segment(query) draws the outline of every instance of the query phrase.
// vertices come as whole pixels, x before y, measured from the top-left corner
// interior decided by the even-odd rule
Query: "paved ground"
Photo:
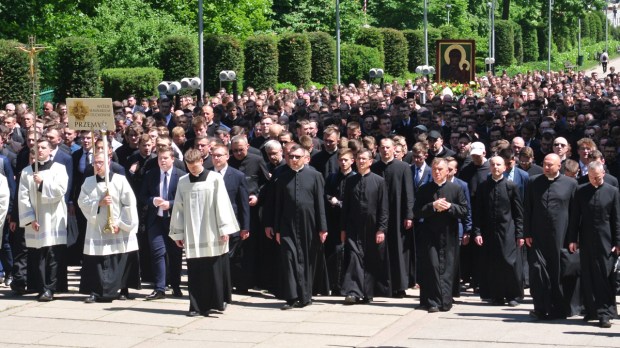
[[[406,299],[378,299],[370,305],[343,306],[341,297],[316,297],[313,306],[281,312],[282,302],[259,292],[253,292],[248,296],[234,296],[234,303],[223,313],[217,313],[207,318],[185,317],[188,307],[188,298],[143,301],[150,289],[140,290],[135,300],[106,303],[86,304],[82,302],[85,296],[76,293],[77,280],[72,276],[70,293],[58,295],[52,303],[39,303],[34,300],[34,295],[12,298],[7,287],[0,287],[0,347],[198,347],[212,346],[223,347],[374,347],[382,346],[401,347],[509,347],[527,345],[531,347],[571,346],[576,347],[620,347],[620,320],[610,329],[600,329],[592,323],[586,324],[578,318],[547,322],[534,322],[527,316],[532,307],[529,297],[521,306],[515,308],[490,306],[469,292],[459,299],[451,312],[431,314],[413,308],[418,302],[418,291],[409,290]]]

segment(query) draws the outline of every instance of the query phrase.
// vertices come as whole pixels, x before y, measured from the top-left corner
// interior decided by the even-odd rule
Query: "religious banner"
[[[69,119],[68,127],[77,130],[90,130],[95,129],[99,130],[104,128],[109,129],[113,129],[115,125],[112,100],[111,98],[67,98],[66,102]]]
[[[436,40],[436,81],[467,83],[475,79],[475,40]]]

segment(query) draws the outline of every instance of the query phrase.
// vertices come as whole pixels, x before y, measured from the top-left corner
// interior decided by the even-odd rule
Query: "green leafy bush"
[[[327,85],[332,84],[335,80],[334,76],[336,56],[336,49],[335,40],[328,34],[324,32],[313,32],[307,34],[311,47],[311,76],[312,80]]]
[[[408,69],[410,72],[414,72],[417,66],[424,65],[425,63],[424,40],[424,34],[423,30],[404,30],[403,33],[408,43]],[[436,59],[436,40],[441,39],[441,30],[434,28],[428,28],[428,43],[429,65],[434,66]]]
[[[509,65],[513,64],[514,56],[514,33],[513,29],[512,22],[504,20],[495,20],[495,60],[496,64],[501,65]]]
[[[176,36],[167,36],[162,40],[159,58],[159,67],[163,72],[163,76],[164,80],[179,80],[186,77],[192,77],[197,76],[198,64],[197,48],[195,43],[190,37],[178,35]]]
[[[406,39],[402,32],[398,30],[389,28],[384,28],[380,30],[383,35],[384,51],[385,72],[394,76],[402,76],[407,72],[408,64],[408,44]]]
[[[353,44],[343,44],[341,52],[341,77],[343,83],[357,82],[361,79],[367,79],[370,68],[382,68],[381,56],[377,49],[365,46]]]
[[[252,87],[258,90],[263,90],[275,86],[278,81],[278,42],[276,37],[271,35],[258,35],[249,37],[245,42],[244,49],[245,64],[246,70],[244,77],[244,88]]]
[[[538,40],[538,36],[536,28],[525,26],[522,29],[523,40],[522,38],[523,46],[523,61],[528,62],[537,61],[539,58]]]
[[[159,83],[163,80],[163,71],[157,68],[145,67],[143,68],[119,68],[103,69],[101,73],[101,77],[103,88],[103,96],[112,98],[114,100],[122,100],[131,94],[135,95],[138,99],[143,97],[158,96],[156,88]]]
[[[522,64],[524,60],[523,34],[521,26],[517,23],[511,22],[513,26],[514,40],[514,57],[516,61],[516,64]]]
[[[241,43],[236,38],[229,35],[206,35],[204,41],[204,82],[205,90],[214,94],[220,87],[219,73],[224,70],[230,70],[235,71],[238,80],[241,79],[243,68],[243,51]]]
[[[90,39],[79,37],[70,37],[62,39],[57,42],[57,70],[58,75],[57,90],[55,97],[59,101],[63,101],[68,97],[98,97],[100,93],[99,75],[100,71],[99,58],[96,46]]]
[[[363,27],[358,33],[358,35],[355,41],[356,44],[361,45],[368,47],[376,48],[380,55],[381,61],[384,62],[384,42],[383,35],[380,29],[371,27]]]
[[[307,87],[311,80],[311,45],[306,35],[295,33],[286,33],[281,36],[278,44],[279,60],[279,82],[290,82],[295,85],[301,87]]]
[[[0,65],[1,69],[0,78],[0,106],[4,106],[4,104],[11,102],[15,103],[20,102],[25,102],[31,105],[31,90],[29,76],[29,61],[28,54],[16,49],[19,45],[17,41],[0,40]]]

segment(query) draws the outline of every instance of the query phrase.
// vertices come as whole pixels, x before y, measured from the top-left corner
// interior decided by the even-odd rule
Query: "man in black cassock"
[[[478,187],[473,218],[476,244],[482,247],[485,258],[482,263],[482,275],[486,278],[493,305],[502,305],[507,301],[509,306],[513,307],[518,305],[517,299],[523,297],[523,289],[518,264],[519,260],[518,256],[519,248],[523,246],[523,211],[522,202],[516,184],[503,176],[506,167],[503,157],[497,156],[490,159],[491,176]]]
[[[394,158],[394,141],[389,138],[383,138],[379,143],[380,160],[373,164],[371,168],[372,172],[383,177],[387,187],[389,207],[389,214],[387,240],[388,252],[390,263],[390,277],[392,285],[393,296],[400,298],[405,297],[405,290],[415,284],[409,284],[409,275],[415,273],[410,270],[412,259],[410,253],[414,244],[411,240],[413,236],[413,180],[410,165]]]
[[[386,246],[384,242],[388,223],[388,209],[387,190],[384,179],[370,171],[373,156],[370,150],[364,149],[357,153],[356,163],[359,174],[349,176],[345,182],[344,195],[342,203],[341,224],[342,228],[341,238],[345,244],[345,273],[341,291],[345,296],[345,304],[366,303],[371,301],[375,295],[384,296],[390,296],[389,269]]]
[[[420,307],[427,309],[430,314],[440,311],[448,311],[452,308],[454,274],[456,270],[456,249],[459,245],[459,219],[466,219],[468,212],[468,207],[466,198],[461,187],[457,184],[447,181],[448,169],[448,162],[442,158],[435,158],[432,164],[432,171],[433,181],[421,187],[417,194],[414,206],[414,215],[420,220],[418,238],[420,254]]]
[[[312,266],[318,253],[319,242],[323,243],[327,236],[327,228],[324,209],[324,179],[320,173],[305,165],[308,152],[298,145],[294,145],[289,151],[287,167],[282,172],[275,183],[275,189],[274,228],[276,240],[280,245],[281,257],[280,261],[281,291],[281,297],[287,301],[282,310],[304,307],[311,304],[313,272]]]
[[[549,154],[543,160],[543,174],[531,177],[527,187],[524,208],[524,234],[526,243],[531,249],[528,254],[529,260],[530,291],[534,304],[534,310],[529,314],[536,319],[560,319],[578,313],[578,304],[570,305],[570,296],[564,292],[570,286],[561,278],[560,256],[561,250],[565,244],[568,230],[570,208],[573,203],[577,184],[576,180],[560,174],[561,159],[557,154]]]
[[[579,187],[575,195],[575,200],[572,208],[569,233],[569,248],[572,253],[580,249],[581,279],[581,286],[585,308],[585,321],[599,319],[599,326],[606,328],[611,327],[610,319],[615,318],[617,314],[615,295],[615,276],[613,269],[616,258],[620,253],[620,195],[618,189],[604,181],[605,174],[604,165],[594,160],[588,166],[588,175],[590,182]]]

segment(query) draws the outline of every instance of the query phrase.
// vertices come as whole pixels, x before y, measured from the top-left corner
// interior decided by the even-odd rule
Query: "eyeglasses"
[[[245,149],[232,149],[231,151],[234,153],[240,153],[244,152]]]
[[[301,159],[304,156],[298,155],[289,155],[289,158],[295,160]]]
[[[552,144],[557,147],[562,147],[562,148],[567,146],[567,144],[557,143]]]

